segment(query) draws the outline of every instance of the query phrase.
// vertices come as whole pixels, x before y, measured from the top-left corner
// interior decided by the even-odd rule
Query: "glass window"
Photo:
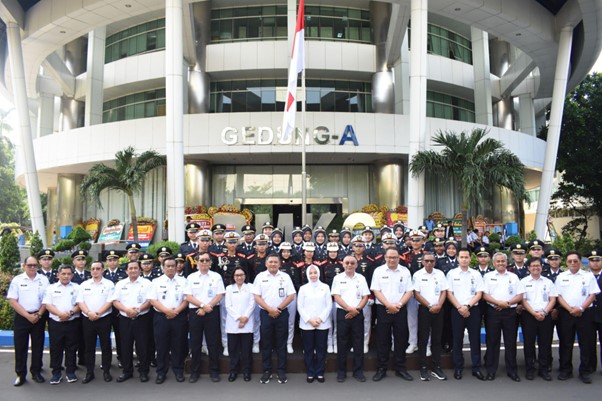
[[[105,64],[123,58],[142,53],[166,48],[165,47],[165,38],[164,19],[160,19],[144,23],[124,30],[116,33],[108,37],[106,41],[105,56]]]

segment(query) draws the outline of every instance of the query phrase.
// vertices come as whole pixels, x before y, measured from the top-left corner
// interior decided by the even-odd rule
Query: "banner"
[[[104,244],[117,243],[120,241],[124,227],[125,226],[121,224],[103,228],[101,233],[98,239],[98,244]]]

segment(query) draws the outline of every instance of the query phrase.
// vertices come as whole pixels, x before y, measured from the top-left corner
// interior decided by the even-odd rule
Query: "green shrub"
[[[14,316],[14,312],[7,299],[6,300],[6,296],[10,283],[12,279],[12,275],[4,272],[0,272],[0,330],[12,330]]]
[[[493,254],[498,251],[502,248],[501,244],[497,242],[490,242],[489,247],[489,248],[492,253]]]
[[[20,260],[20,257],[17,238],[9,233],[2,236],[0,242],[0,271],[7,272],[12,274],[16,269]]]
[[[76,245],[81,244],[80,243],[88,241],[92,239],[90,235],[85,229],[80,226],[77,226],[72,232],[68,234],[67,238],[73,240],[75,244]]]
[[[496,233],[492,233],[488,236],[490,243],[491,243],[495,242],[500,243],[501,238],[500,234]]]
[[[82,242],[78,244],[79,249],[89,251],[91,248],[92,244],[89,242]]]
[[[33,256],[37,255],[43,248],[43,242],[37,230],[32,236],[31,238],[30,245],[30,254]]]
[[[505,247],[509,250],[511,246],[517,244],[524,244],[524,243],[521,237],[516,235],[515,235],[507,238],[505,242]]]
[[[63,239],[58,242],[52,249],[56,252],[67,251],[71,250],[75,245],[74,241],[70,239]]]
[[[152,255],[153,255],[154,258],[157,254],[158,249],[165,246],[170,248],[174,254],[178,253],[180,245],[176,242],[172,241],[163,241],[155,244],[151,244],[151,245],[147,247],[146,252]]]

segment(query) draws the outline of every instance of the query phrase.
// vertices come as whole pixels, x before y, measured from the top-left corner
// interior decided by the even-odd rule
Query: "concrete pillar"
[[[514,122],[513,115],[514,105],[513,98],[509,97],[511,98],[506,98],[499,101],[495,104],[493,109],[494,113],[493,125],[502,128],[512,130],[514,129]]]
[[[209,165],[205,162],[195,162],[195,164],[187,164],[184,166],[185,206],[193,206],[202,205],[206,207],[211,206],[211,178]]]
[[[411,17],[412,25],[410,71],[410,92],[412,101],[410,105],[410,127],[409,162],[417,152],[425,149],[427,137],[426,128],[426,95],[427,73],[427,30],[428,0],[411,0]],[[413,176],[408,170],[408,227],[417,227],[423,222],[424,216],[425,182],[424,173],[417,177]]]
[[[8,38],[9,61],[10,63],[12,84],[14,95],[14,102],[17,112],[17,120],[18,128],[15,130],[20,133],[21,146],[22,152],[20,156],[24,161],[25,165],[24,172],[28,203],[33,231],[38,231],[45,246],[47,245],[46,238],[46,233],[40,197],[38,176],[33,145],[32,133],[30,120],[25,76],[21,40],[20,27],[15,23],[10,21],[6,23],[6,30]]]
[[[57,231],[63,226],[73,226],[82,221],[83,213],[83,206],[80,194],[79,189],[83,176],[78,174],[59,174],[57,180],[57,214],[56,225]]]
[[[103,87],[104,75],[105,53],[106,27],[102,26],[88,33],[86,88],[85,117],[85,126],[89,126],[103,123]]]
[[[183,59],[183,0],[166,0],[166,124],[166,142],[167,172],[166,179],[169,240],[183,243],[185,226],[184,215],[184,166],[183,125],[183,88],[184,80],[182,67]]]
[[[375,203],[379,205],[388,207],[390,209],[394,209],[403,203],[403,195],[402,191],[403,185],[403,168],[400,162],[390,161],[383,161],[374,164],[374,180],[378,198]]]
[[[210,40],[211,14],[211,1],[195,2],[191,5],[192,9],[194,33],[195,37],[195,46],[196,64],[188,71],[188,111],[190,114],[203,113],[208,113],[210,109],[210,99],[209,92],[210,80],[205,70],[206,62],[206,47]]]
[[[544,166],[541,179],[540,194],[536,213],[535,230],[538,238],[544,239],[547,232],[547,223],[550,200],[552,195],[554,174],[559,143],[563,109],[567,86],[568,77],[570,66],[570,61],[573,30],[572,26],[567,26],[561,29],[560,35],[553,89],[553,93],[545,154]]]
[[[65,131],[85,126],[84,125],[85,104],[70,97],[66,96],[60,96],[60,114],[59,131]]]
[[[489,48],[488,33],[471,26],[472,55],[474,76],[474,93],[475,115],[475,122],[489,126],[493,124],[492,99],[491,92]]]
[[[57,223],[58,204],[57,187],[51,187],[47,189],[47,213],[46,217],[47,225],[46,240],[49,245],[52,245],[53,232],[58,231]],[[57,233],[57,240],[58,238],[58,232]]]
[[[395,64],[394,71],[395,86],[394,84],[395,112],[397,114],[409,114],[410,110],[410,85],[409,81],[410,73],[409,75],[410,65],[410,53],[408,45],[408,30],[406,29],[401,47],[401,55],[399,61]]]
[[[37,126],[38,137],[41,137],[52,134],[54,131],[54,95],[47,93],[39,93],[38,115]]]
[[[393,80],[393,76],[387,64],[386,53],[386,46],[391,14],[391,4],[377,1],[371,1],[370,6],[371,24],[373,28],[373,39],[376,50],[375,55],[376,72],[372,78],[372,89],[373,109],[375,113],[394,113],[395,109],[395,104]]]
[[[537,129],[533,99],[532,94],[523,94],[519,96],[519,119],[520,125],[519,130],[524,133],[534,136],[537,134]]]

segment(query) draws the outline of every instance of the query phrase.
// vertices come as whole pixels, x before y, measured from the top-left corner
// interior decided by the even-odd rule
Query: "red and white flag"
[[[304,0],[300,0],[297,16],[295,35],[294,39],[288,78],[288,86],[282,128],[282,132],[281,141],[285,143],[289,141],[295,128],[295,119],[297,108],[297,104],[296,100],[298,75],[304,68],[305,61],[304,56]]]

